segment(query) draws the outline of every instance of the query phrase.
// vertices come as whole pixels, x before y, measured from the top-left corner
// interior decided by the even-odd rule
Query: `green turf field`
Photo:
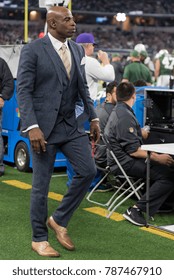
[[[120,214],[115,214],[108,220],[103,213],[103,209],[91,203],[84,199],[72,218],[68,228],[68,232],[76,246],[76,251],[68,251],[62,247],[57,241],[53,232],[49,230],[49,241],[52,246],[60,252],[61,256],[59,259],[64,260],[174,260],[174,235],[149,228],[141,228],[133,225],[123,219],[121,214],[125,211],[127,207],[133,204],[132,200],[128,201],[116,211]],[[6,166],[5,175],[0,178],[0,260],[43,260],[44,258],[38,255],[31,250],[31,230],[29,216],[30,194],[32,173],[22,173],[10,166]],[[49,216],[60,202],[62,196],[67,191],[65,171],[55,171],[50,184],[49,203]],[[159,214],[155,216],[155,225],[168,224],[174,224],[174,213],[170,214]],[[103,200],[108,197],[109,193],[96,193],[95,196],[103,196]]]

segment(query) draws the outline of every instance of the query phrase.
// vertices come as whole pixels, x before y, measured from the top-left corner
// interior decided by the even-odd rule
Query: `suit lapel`
[[[70,76],[70,82],[71,82],[73,75],[75,71],[76,68],[78,71],[77,75],[79,72],[79,67],[80,63],[78,66],[79,53],[78,55],[76,48],[74,48],[74,47],[70,40],[68,40],[68,45],[71,53],[72,65]]]
[[[54,65],[60,82],[62,85],[62,78],[61,71],[64,71],[66,74],[66,71],[61,59],[56,51],[52,45],[52,44],[47,34],[43,39],[43,46],[45,50],[50,58],[50,59]]]
[[[71,52],[71,63],[72,61],[71,68],[70,77],[70,81],[71,83],[75,70],[75,60],[73,55]]]
[[[52,45],[52,44],[47,34],[42,40],[43,40],[43,46],[46,52],[50,58],[54,66],[59,80],[62,85],[62,78],[61,71],[64,71],[67,76],[67,74],[66,70],[63,64],[61,59]],[[72,79],[75,67],[76,67],[78,76],[80,75],[81,77],[80,68],[80,58],[79,54],[77,50],[71,42],[72,41],[68,41],[68,44],[71,52],[72,60],[71,78],[70,80]]]
[[[68,44],[71,52],[72,60],[74,60],[74,67],[76,66],[79,74],[80,71],[80,59],[79,54],[76,48],[75,49],[73,45],[70,40],[69,42],[68,40]]]

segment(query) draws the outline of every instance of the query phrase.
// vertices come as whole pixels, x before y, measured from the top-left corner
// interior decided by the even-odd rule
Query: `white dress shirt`
[[[59,55],[60,51],[60,50],[63,44],[67,45],[66,46],[68,51],[69,59],[69,60],[72,65],[71,54],[68,46],[68,42],[67,40],[63,43],[62,42],[58,40],[49,33],[48,32],[48,36],[54,48],[58,53]]]

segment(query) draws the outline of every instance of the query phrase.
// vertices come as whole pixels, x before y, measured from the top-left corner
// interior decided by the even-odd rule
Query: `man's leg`
[[[63,227],[66,227],[70,219],[74,212],[81,202],[85,195],[96,173],[96,168],[94,160],[91,154],[91,147],[89,141],[88,136],[84,135],[74,139],[67,143],[62,145],[60,148],[61,150],[70,162],[76,175],[73,177],[72,182],[60,205],[53,214],[53,217],[56,223]]]
[[[47,151],[42,153],[38,154],[32,151],[33,176],[32,188],[31,197],[31,207],[30,209],[31,221],[33,232],[33,241],[37,242],[46,241],[48,240],[48,230],[46,225],[47,215],[47,199],[50,181],[54,166],[56,151],[56,146],[54,145],[47,145]]]
[[[150,169],[150,178],[152,182],[150,187],[149,194],[149,212],[150,216],[154,216],[154,215],[174,190],[174,173],[172,169],[170,167],[163,165],[155,163],[152,163]],[[146,194],[144,194],[141,199],[137,204],[138,207],[144,212],[146,211],[146,207],[144,203],[141,203],[141,200],[145,200],[146,198]]]
[[[174,173],[172,169],[164,165],[159,164],[154,162],[151,162],[150,171],[150,179],[152,183],[151,184],[149,192],[149,198],[150,208],[149,206],[150,215],[153,216],[164,202],[167,198],[174,190]],[[127,171],[128,175],[133,176],[137,176],[137,173],[140,178],[145,178],[146,180],[146,165],[143,160],[136,160],[134,165]],[[144,212],[146,211],[146,205],[144,201],[146,200],[146,195],[145,193],[137,203],[136,205]]]

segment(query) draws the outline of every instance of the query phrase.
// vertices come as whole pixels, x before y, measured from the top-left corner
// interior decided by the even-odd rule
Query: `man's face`
[[[135,91],[132,97],[133,97],[133,106],[135,104],[136,100],[136,93]]]
[[[67,38],[69,38],[73,36],[73,35],[76,31],[76,25],[74,21],[73,17],[70,11],[71,10],[65,9],[64,8],[61,12],[56,14],[54,20],[53,19],[54,25],[54,30],[56,34],[57,39],[61,40],[59,41],[63,41]]]
[[[111,103],[115,105],[117,100],[116,97],[116,87],[114,87],[111,94]]]
[[[94,44],[90,43],[86,43],[84,44],[83,45],[85,50],[85,54],[88,56],[92,56],[94,52]]]

